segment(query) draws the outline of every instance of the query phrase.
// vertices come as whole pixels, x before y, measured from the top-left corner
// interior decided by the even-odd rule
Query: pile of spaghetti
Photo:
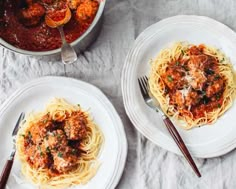
[[[88,113],[82,110],[79,105],[74,106],[62,99],[53,99],[47,106],[45,111],[38,113],[30,113],[22,123],[17,136],[16,147],[17,145],[17,154],[21,161],[22,165],[22,172],[25,177],[42,188],[63,188],[74,185],[84,184],[90,180],[96,173],[99,167],[99,163],[97,159],[103,140],[103,135],[100,130],[90,117]]]
[[[186,43],[176,43],[171,47],[162,50],[155,59],[150,62],[152,67],[149,80],[150,92],[159,103],[164,112],[169,116],[174,118],[178,125],[182,126],[185,129],[189,129],[196,126],[213,123],[225,112],[232,106],[236,91],[235,73],[232,65],[227,57],[217,49],[204,45],[197,46]]]

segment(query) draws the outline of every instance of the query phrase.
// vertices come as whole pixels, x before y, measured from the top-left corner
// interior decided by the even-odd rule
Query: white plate
[[[2,170],[5,161],[11,152],[11,134],[17,120],[21,112],[39,111],[44,109],[46,104],[54,97],[60,97],[64,98],[70,102],[76,104],[80,104],[83,109],[88,109],[95,121],[101,129],[105,137],[105,141],[99,157],[101,165],[97,173],[86,185],[73,187],[73,188],[84,189],[108,189],[115,188],[122,174],[126,160],[127,152],[127,142],[123,126],[121,120],[116,111],[110,102],[100,90],[93,86],[84,82],[70,78],[56,77],[45,77],[30,82],[17,91],[5,102],[0,110],[0,155],[0,170]],[[35,188],[30,184],[16,179],[20,174],[20,162],[16,160],[14,163],[12,171],[8,181],[8,185],[9,189],[26,189]],[[21,185],[17,185],[20,181]]]
[[[194,44],[199,44],[203,43],[217,47],[224,52],[231,60],[235,68],[236,62],[236,35],[230,28],[210,18],[197,16],[186,16],[177,16],[165,19],[149,27],[139,35],[127,56],[123,70],[122,77],[122,90],[124,103],[127,114],[136,128],[146,137],[156,144],[170,151],[180,154],[181,153],[168,132],[159,116],[155,112],[145,105],[144,101],[141,96],[137,81],[137,78],[144,75],[148,75],[150,71],[150,66],[148,63],[151,58],[155,58],[159,51],[177,41],[187,41]],[[230,110],[223,115],[214,125],[200,127],[187,131],[180,128],[177,128],[191,153],[193,156],[202,158],[219,156],[228,152],[236,147],[236,126],[235,128],[236,118],[235,114],[236,110],[236,106],[233,106]]]

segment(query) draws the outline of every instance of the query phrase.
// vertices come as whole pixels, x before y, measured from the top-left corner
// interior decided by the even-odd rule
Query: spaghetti
[[[18,156],[22,164],[22,173],[26,178],[42,188],[63,188],[75,185],[84,184],[88,182],[96,173],[100,164],[97,158],[103,141],[103,135],[97,125],[93,121],[87,112],[82,110],[79,105],[77,106],[70,104],[63,99],[55,99],[49,103],[44,111],[39,113],[30,113],[21,124],[21,127],[18,133],[16,143]]]
[[[162,109],[167,115],[172,117],[178,122],[176,123],[186,129],[206,124],[212,124],[224,113],[232,106],[236,91],[235,73],[229,59],[219,50],[205,45],[201,45],[197,46],[188,44],[189,43],[177,42],[170,48],[163,49],[154,60],[150,61],[152,67],[149,80],[150,91],[154,98],[159,102]]]

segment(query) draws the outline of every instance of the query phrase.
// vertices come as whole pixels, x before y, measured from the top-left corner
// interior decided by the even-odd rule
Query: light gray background
[[[16,54],[0,47],[0,104],[18,88],[32,79],[48,75],[56,75],[76,78],[93,84],[101,89],[108,97],[112,102],[122,118],[126,132],[129,145],[128,157],[123,176],[117,188],[120,189],[189,189],[236,189],[236,151],[233,151],[221,157],[209,159],[196,159],[196,162],[202,174],[202,178],[197,178],[194,174],[184,158],[167,151],[153,144],[138,133],[130,122],[125,112],[123,105],[120,83],[121,73],[125,57],[129,49],[140,32],[150,25],[166,17],[182,14],[199,15],[208,16],[226,24],[233,29],[236,29],[236,1],[232,0],[119,0],[107,0],[102,31],[96,42],[81,56],[75,64],[66,66],[59,62],[49,58],[42,58],[28,57]]]

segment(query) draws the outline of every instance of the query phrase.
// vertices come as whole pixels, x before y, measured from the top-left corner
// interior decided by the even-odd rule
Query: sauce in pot
[[[48,27],[45,23],[44,18],[47,13],[47,8],[53,5],[49,4],[44,4],[45,0],[35,0],[37,1],[26,0],[25,7],[20,6],[16,1],[24,1],[22,0],[6,0],[1,2],[0,15],[0,37],[7,42],[14,46],[25,50],[36,51],[46,51],[56,49],[61,47],[61,38],[58,29]],[[97,12],[99,5],[98,1],[94,0],[64,0],[69,7],[69,1],[78,1],[76,9],[71,9],[72,16],[69,22],[64,25],[64,29],[65,35],[67,42],[71,43],[79,37],[88,29],[92,22]],[[37,18],[39,22],[35,24],[29,25],[25,23],[21,20],[22,14],[24,18],[30,15],[31,17],[33,14],[33,8],[30,8],[32,4],[37,5],[45,9],[45,13],[43,12],[43,16]],[[85,19],[81,19],[81,15],[86,17]],[[35,6],[36,12],[37,14],[37,6]],[[19,13],[24,12],[22,11],[26,11],[20,15]],[[51,8],[50,13],[51,15]]]

